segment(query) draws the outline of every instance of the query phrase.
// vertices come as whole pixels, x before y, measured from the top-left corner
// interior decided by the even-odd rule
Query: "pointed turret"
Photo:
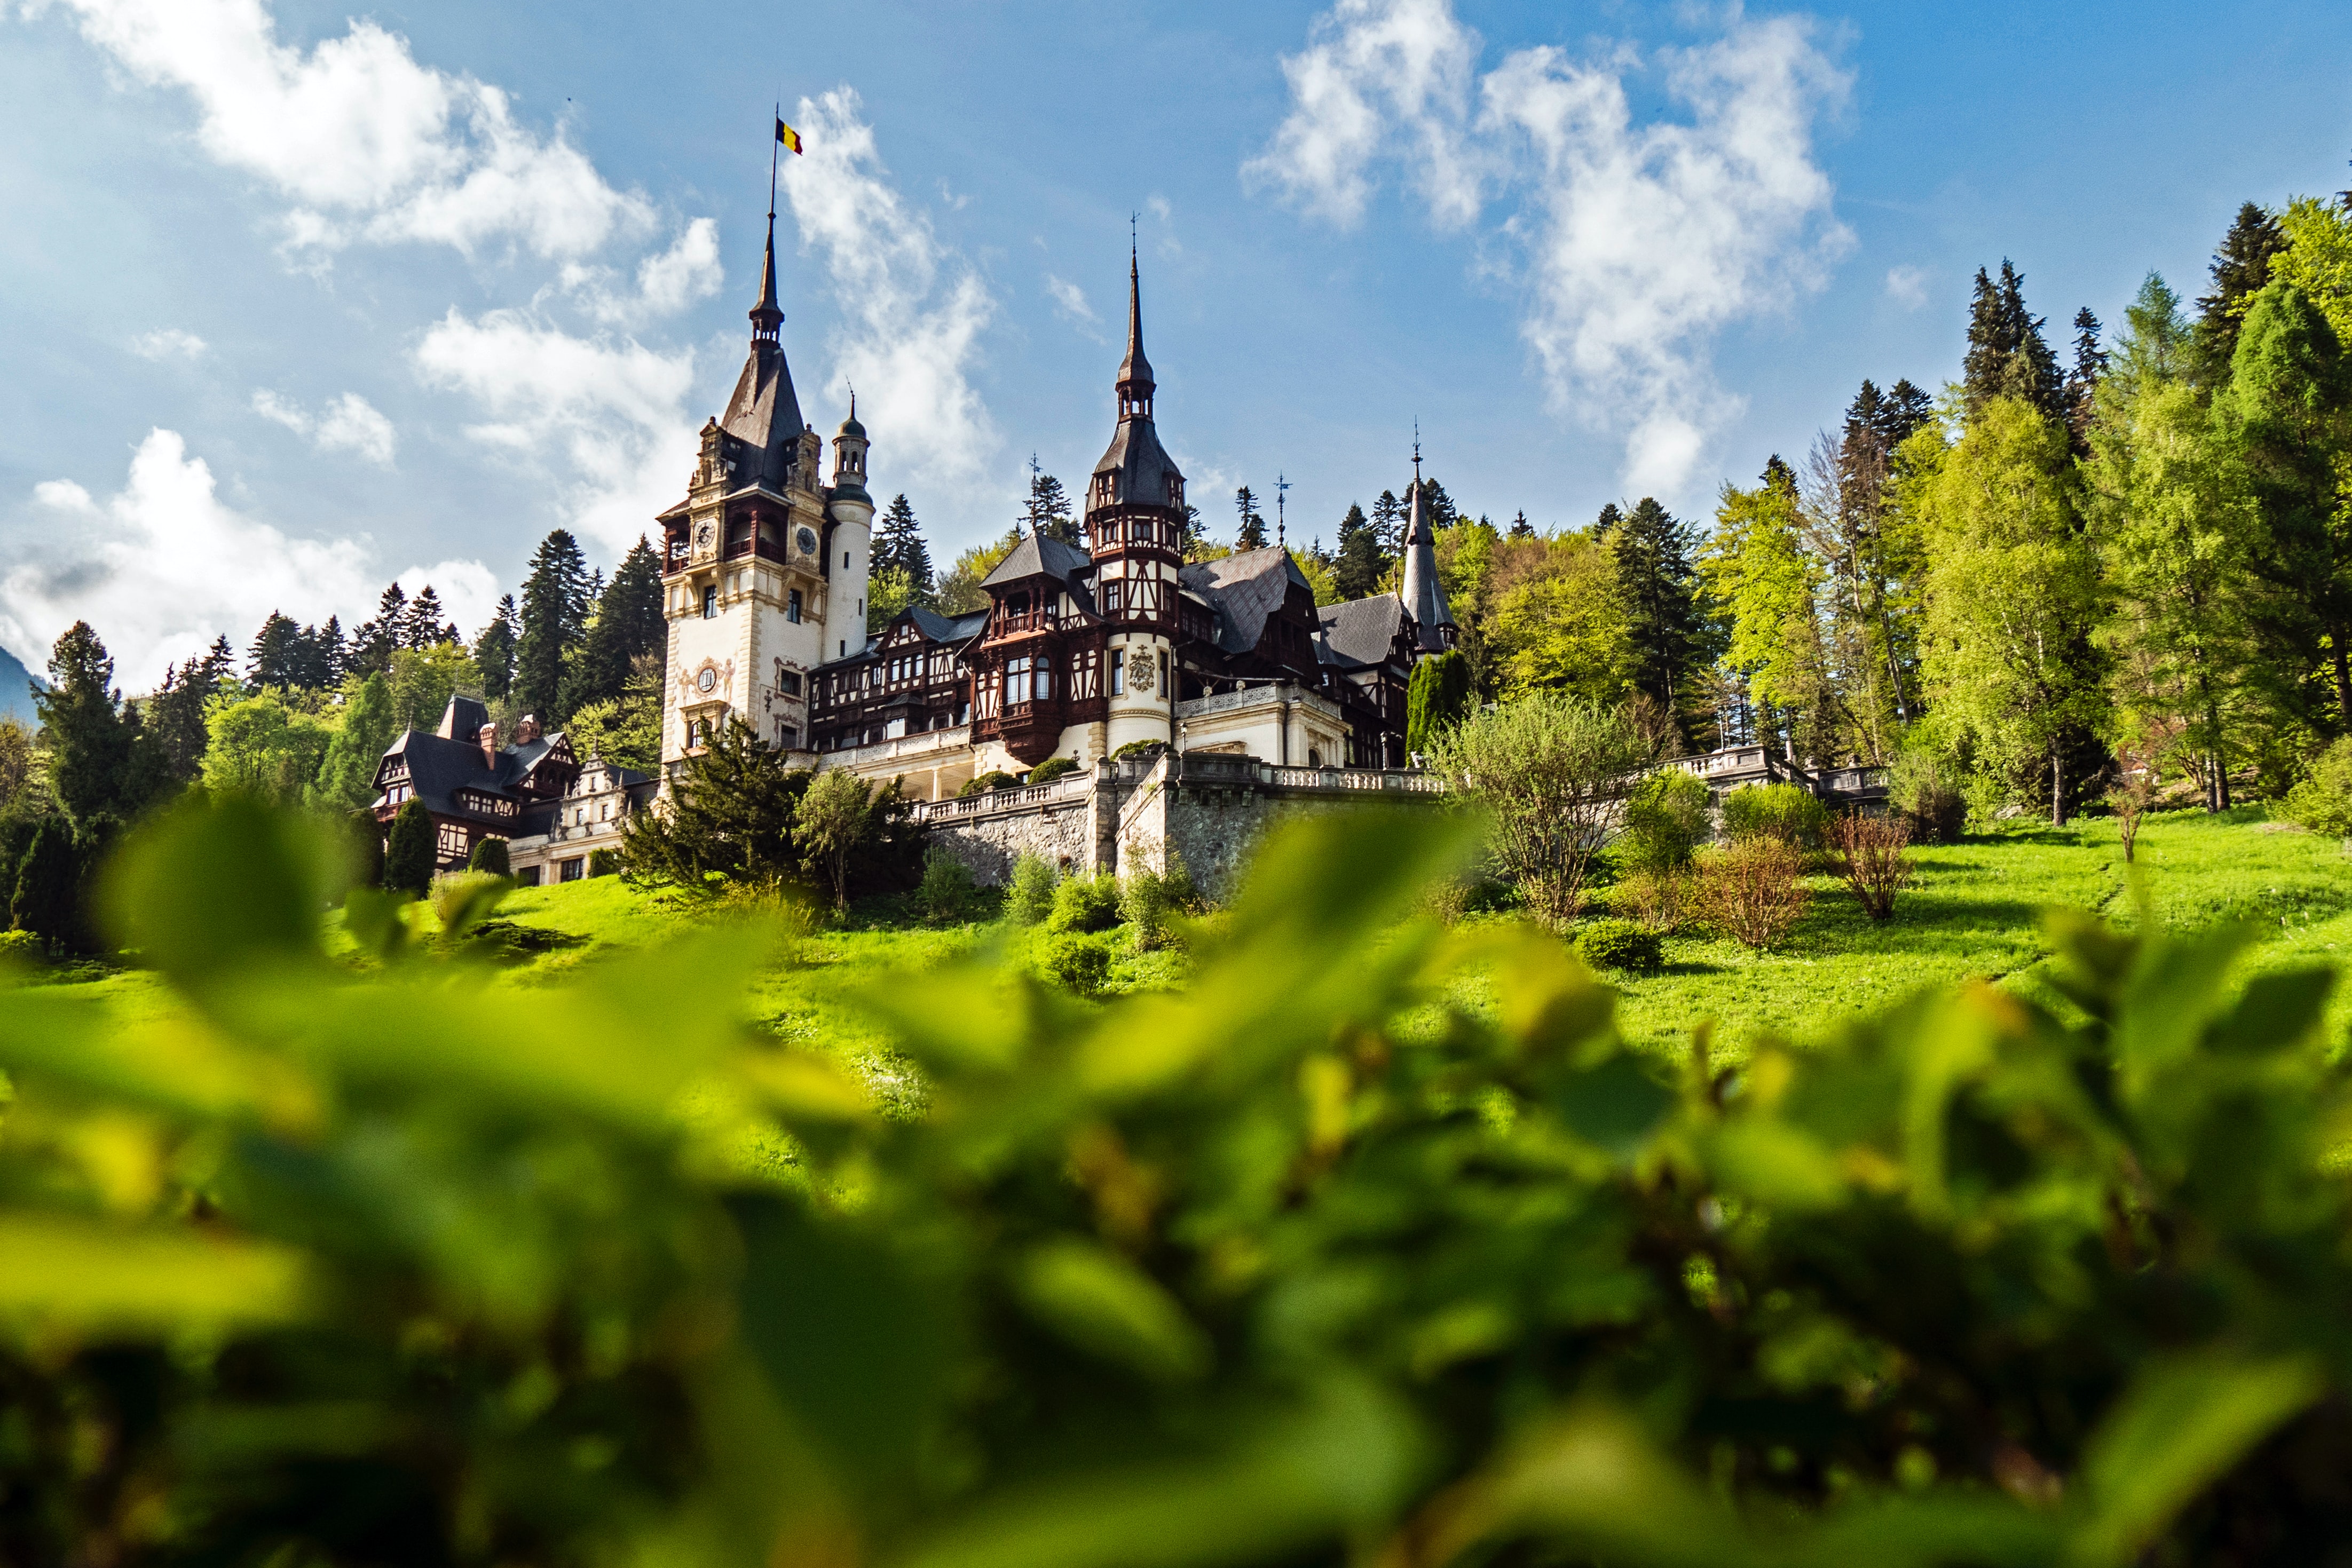
[[[1423,489],[1419,444],[1416,437],[1413,456],[1415,477],[1412,487],[1409,523],[1404,545],[1399,599],[1416,623],[1416,646],[1425,652],[1441,652],[1454,645],[1456,631],[1438,574],[1434,553],[1433,533],[1427,518]]]
[[[754,326],[752,340],[755,353],[762,345],[779,347],[780,327],[784,318],[778,305],[773,239],[774,235],[774,214],[772,210],[768,214],[768,227],[761,293],[749,316]]]
[[[774,213],[770,211],[760,296],[749,314],[753,329],[747,361],[719,425],[728,438],[723,452],[738,484],[758,483],[781,493],[789,483],[804,423],[779,335],[785,316],[779,306],[774,246]],[[817,481],[813,471],[803,482],[813,488]]]
[[[1140,321],[1139,275],[1136,255],[1131,248],[1129,326],[1127,350],[1115,382],[1118,421],[1110,444],[1094,470],[1086,503],[1089,515],[1108,506],[1147,506],[1181,511],[1183,506],[1182,476],[1158,441],[1151,411],[1156,383],[1143,347]]]
[[[1144,351],[1140,324],[1139,272],[1136,255],[1131,247],[1129,319],[1127,350],[1115,384],[1122,419],[1135,415],[1150,418],[1154,385],[1153,372]]]

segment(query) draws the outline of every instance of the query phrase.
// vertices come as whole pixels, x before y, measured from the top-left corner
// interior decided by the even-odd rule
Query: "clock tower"
[[[667,649],[661,754],[666,777],[739,719],[770,746],[795,751],[808,748],[809,669],[863,646],[873,507],[865,488],[866,434],[852,413],[836,437],[835,483],[828,487],[821,476],[822,441],[803,419],[781,342],[772,210],[760,298],[749,314],[753,329],[746,363],[724,414],[706,423],[685,500],[661,515]]]

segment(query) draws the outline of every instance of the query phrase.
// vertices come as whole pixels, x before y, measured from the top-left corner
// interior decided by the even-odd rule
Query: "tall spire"
[[[1428,520],[1421,469],[1422,462],[1416,419],[1413,447],[1414,478],[1411,488],[1409,517],[1398,596],[1416,623],[1416,644],[1424,651],[1436,652],[1453,645],[1454,625],[1438,574],[1433,536]]]
[[[785,316],[778,306],[774,246],[774,214],[772,205],[768,216],[768,229],[761,293],[749,316],[754,326],[753,341],[755,346],[778,344],[780,327]]]
[[[1139,273],[1134,243],[1131,237],[1129,321],[1127,351],[1119,368],[1116,387],[1121,417],[1150,417],[1154,385],[1153,373],[1143,349],[1139,298]]]

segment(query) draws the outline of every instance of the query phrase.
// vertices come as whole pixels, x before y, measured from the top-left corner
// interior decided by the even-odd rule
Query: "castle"
[[[1127,347],[1113,384],[1116,426],[1083,494],[1084,548],[1045,535],[1024,537],[982,584],[988,603],[959,615],[910,607],[869,636],[866,610],[875,506],[867,487],[868,434],[852,410],[835,435],[832,482],[821,479],[822,441],[803,418],[781,342],[772,215],[749,355],[724,414],[706,423],[686,498],[660,515],[668,643],[661,762],[670,775],[732,719],[748,723],[767,743],[939,801],[987,773],[1021,774],[1056,756],[1088,768],[1140,742],[1297,768],[1402,768],[1407,681],[1415,660],[1451,646],[1455,634],[1416,485],[1400,591],[1322,607],[1284,546],[1187,563],[1185,479],[1156,433],[1154,372],[1143,348],[1139,270],[1131,255]]]

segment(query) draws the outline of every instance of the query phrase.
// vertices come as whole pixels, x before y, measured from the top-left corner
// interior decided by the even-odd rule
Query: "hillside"
[[[0,647],[0,716],[13,716],[30,726],[37,725],[38,719],[33,700],[31,688],[37,685],[46,690],[47,684],[32,674],[16,655]]]

